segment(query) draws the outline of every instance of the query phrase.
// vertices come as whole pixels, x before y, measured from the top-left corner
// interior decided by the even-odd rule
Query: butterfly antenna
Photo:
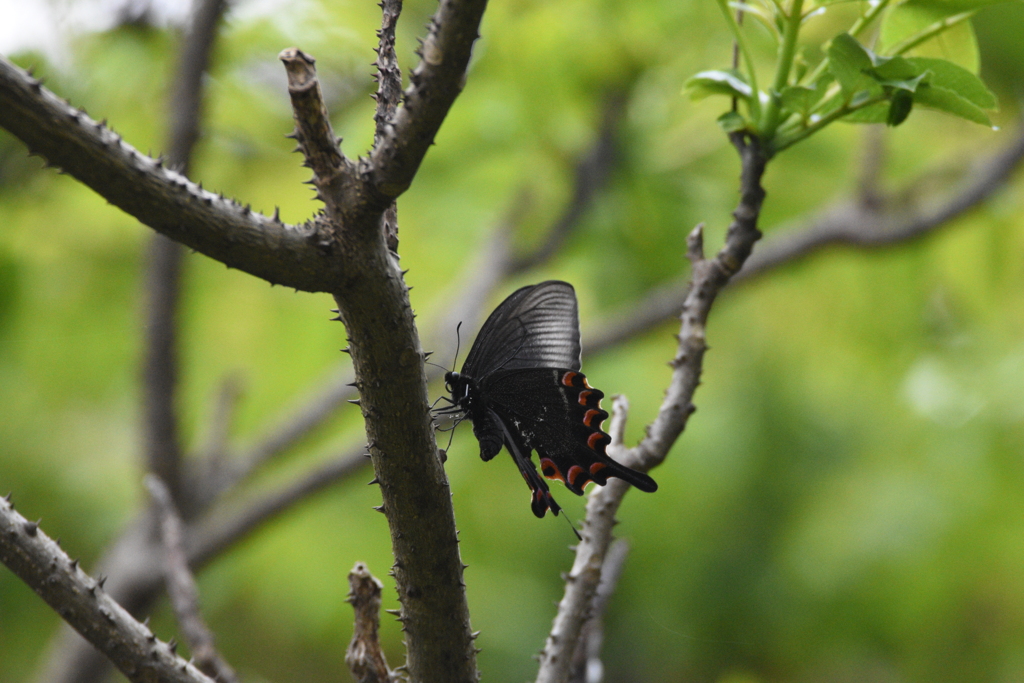
[[[572,522],[569,518],[567,514],[563,513],[562,515],[569,525],[575,535],[580,542],[583,540],[581,535]]]
[[[444,371],[448,371],[448,368],[445,367],[433,362],[429,361],[424,361],[426,365],[431,365],[440,369]]]

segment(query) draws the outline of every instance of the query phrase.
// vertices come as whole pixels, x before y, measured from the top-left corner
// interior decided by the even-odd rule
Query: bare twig
[[[191,502],[185,502],[177,415],[175,403],[178,372],[176,334],[178,321],[177,317],[183,249],[181,245],[159,234],[154,234],[151,239],[147,272],[147,287],[149,302],[146,312],[145,355],[142,387],[145,407],[142,429],[144,434],[147,468],[166,482],[174,499],[185,509],[191,509]]]
[[[232,668],[219,654],[215,648],[213,635],[203,620],[200,610],[198,589],[188,565],[183,543],[182,522],[166,485],[156,475],[147,475],[146,484],[160,517],[164,556],[165,579],[170,602],[180,629],[187,642],[195,663],[200,670],[223,683],[235,683],[237,678]]]
[[[796,262],[830,245],[847,245],[864,248],[882,247],[914,240],[950,224],[955,219],[976,207],[1002,188],[1024,159],[1024,126],[1015,138],[1003,149],[965,174],[966,183],[923,210],[911,211],[889,208],[872,211],[856,200],[843,202],[826,210],[805,227],[776,231],[762,243],[734,279],[734,283],[750,280],[776,268]],[[613,316],[584,333],[583,355],[595,354],[661,325],[679,314],[686,291],[686,278],[680,278],[655,289],[621,315]]]
[[[510,274],[516,274],[544,263],[557,253],[577,226],[599,192],[606,184],[618,157],[616,136],[625,106],[625,95],[623,91],[616,91],[606,97],[601,125],[594,143],[576,165],[571,199],[556,222],[548,232],[543,242],[532,252],[514,259],[509,268]]]
[[[302,401],[298,408],[269,434],[229,460],[206,481],[202,483],[202,501],[207,503],[235,488],[263,465],[292,448],[332,418],[345,403],[358,395],[354,382],[354,371],[349,367],[338,369],[335,375],[324,385]]]
[[[109,658],[120,671],[134,683],[213,683],[211,679],[174,653],[174,645],[159,641],[147,626],[137,621],[102,589],[106,579],[95,580],[83,571],[76,560],[71,560],[63,550],[39,528],[38,522],[30,522],[16,512],[8,499],[0,499],[0,560],[96,648]]]
[[[591,606],[590,613],[582,628],[570,668],[569,679],[570,683],[602,683],[604,674],[601,653],[604,637],[603,616],[611,597],[614,593],[629,551],[629,542],[621,537],[611,544],[606,554],[602,567],[600,581]]]
[[[689,416],[695,409],[691,399],[699,383],[706,346],[705,327],[710,310],[719,292],[742,267],[760,236],[757,223],[765,193],[760,183],[766,164],[758,139],[736,132],[729,137],[741,158],[740,198],[722,248],[712,260],[705,259],[703,247],[703,226],[698,226],[689,234],[687,255],[692,264],[692,281],[684,301],[678,349],[672,363],[673,375],[658,414],[640,444],[624,452],[614,440],[608,448],[621,455],[615,459],[632,468],[647,471],[661,463],[685,427]],[[574,650],[589,606],[596,591],[615,520],[615,514],[629,486],[621,480],[610,480],[607,485],[591,494],[573,566],[566,583],[566,589],[542,654],[537,683],[562,683],[567,680]],[[625,420],[627,407],[624,402],[616,401],[613,420]],[[614,428],[620,435],[622,427],[618,425]]]
[[[411,84],[404,93],[404,104],[393,119],[393,126],[387,128],[381,142],[375,146],[370,159],[374,186],[386,201],[385,206],[407,189],[447,113],[462,89],[472,49],[486,5],[486,0],[441,0],[438,9],[432,18],[420,52],[422,59],[410,75]]]
[[[355,615],[353,636],[346,653],[345,660],[351,671],[354,679],[358,683],[392,683],[400,679],[389,670],[384,654],[381,648],[378,635],[380,620],[381,596],[383,584],[371,574],[365,564],[357,562],[348,576],[350,587],[348,601],[353,607]]]
[[[366,469],[370,461],[365,457],[365,447],[361,447],[346,454],[333,458],[275,490],[256,496],[240,504],[231,505],[230,509],[213,508],[191,527],[188,534],[189,563],[194,567],[203,565],[223,552],[270,520],[324,489]]]
[[[222,379],[214,399],[204,439],[198,451],[207,473],[219,471],[224,465],[224,460],[227,454],[230,437],[239,402],[243,394],[243,381],[239,375],[229,374]]]
[[[380,4],[382,11],[382,25],[378,33],[379,42],[375,64],[377,68],[378,91],[373,95],[376,102],[374,148],[380,144],[393,120],[402,95],[402,78],[395,51],[395,29],[402,7],[402,0],[382,0]],[[397,206],[393,201],[384,213],[383,228],[388,248],[397,253],[398,243]]]
[[[154,234],[151,239],[147,283],[149,302],[147,313],[143,392],[145,405],[144,431],[148,468],[166,482],[175,501],[188,515],[192,510],[192,502],[184,496],[178,423],[175,406],[177,377],[176,329],[183,247],[160,234]],[[194,146],[198,139],[203,95],[202,80],[209,64],[217,26],[225,8],[225,0],[205,0],[196,4],[181,47],[169,109],[171,115],[168,145],[168,162],[171,168],[187,176]]]

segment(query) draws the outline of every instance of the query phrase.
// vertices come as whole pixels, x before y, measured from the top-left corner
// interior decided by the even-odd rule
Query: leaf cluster
[[[969,20],[978,9],[997,0],[920,0],[864,2],[855,21],[843,31],[817,45],[801,44],[800,31],[812,20],[825,14],[839,2],[822,0],[805,5],[802,0],[766,0],[757,4],[721,1],[720,6],[736,37],[739,59],[733,68],[702,71],[687,79],[684,89],[694,100],[721,94],[733,99],[733,109],[719,117],[719,125],[728,133],[746,132],[761,137],[771,156],[838,120],[855,123],[884,123],[893,127],[905,122],[915,105],[940,111],[983,125],[992,126],[988,112],[997,109],[997,99],[978,76],[978,48]],[[756,66],[737,18],[750,16],[766,28],[778,45],[774,84],[766,90],[757,88]],[[822,55],[812,69],[808,54]]]

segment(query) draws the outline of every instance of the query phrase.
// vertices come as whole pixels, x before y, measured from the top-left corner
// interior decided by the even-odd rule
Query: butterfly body
[[[605,451],[612,438],[600,429],[608,414],[599,406],[604,394],[590,386],[580,369],[579,325],[575,292],[567,282],[549,281],[517,290],[495,309],[481,329],[461,372],[448,372],[445,377],[453,412],[461,412],[472,421],[482,460],[488,461],[506,447],[531,490],[531,508],[537,517],[543,517],[549,508],[556,515],[561,511],[530,457],[536,450],[544,476],[562,481],[571,492],[581,495],[586,484],[592,481],[604,486],[609,476],[620,477],[644,491],[656,491],[657,485],[650,477],[614,462]]]

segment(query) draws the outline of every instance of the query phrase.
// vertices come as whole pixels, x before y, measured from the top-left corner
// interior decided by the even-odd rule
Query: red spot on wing
[[[599,472],[607,467],[606,463],[599,462],[595,462],[590,465],[589,470],[591,475],[595,475]]]
[[[588,427],[593,427],[592,423],[595,418],[603,419],[603,415],[604,411],[595,409],[589,409],[586,413],[583,419],[583,423]]]
[[[593,394],[593,390],[585,390],[581,391],[578,397],[578,403],[583,406],[587,406],[589,396]]]
[[[579,476],[584,474],[584,469],[577,465],[574,465],[569,468],[567,475],[567,481],[569,486],[576,487],[575,481]]]
[[[573,382],[578,373],[572,371],[568,371],[563,374],[561,380],[562,384],[568,387],[573,386]]]
[[[547,458],[541,458],[540,461],[542,472],[547,478],[562,481],[564,484],[565,478],[555,463],[551,460]]]
[[[587,445],[593,450],[597,451],[601,441],[606,435],[602,432],[594,432],[588,437],[587,441]]]

